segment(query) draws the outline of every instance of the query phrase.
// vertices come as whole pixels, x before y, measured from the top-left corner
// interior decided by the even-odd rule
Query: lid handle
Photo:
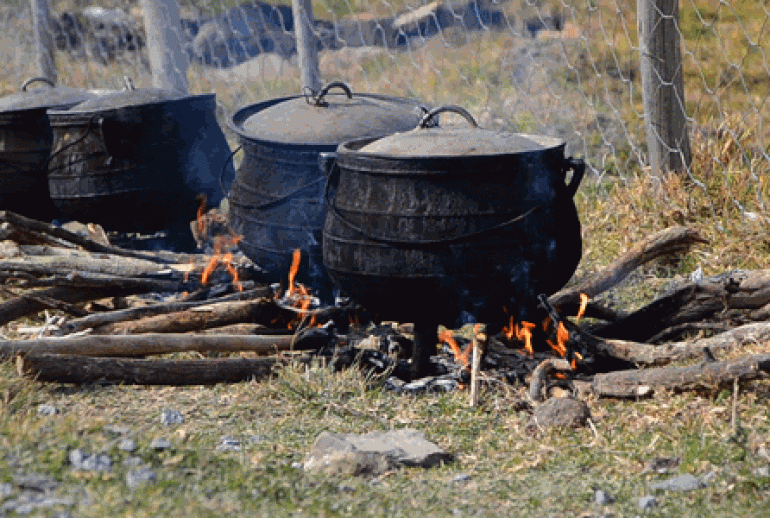
[[[53,81],[47,78],[43,77],[34,77],[26,80],[21,86],[21,91],[27,91],[27,87],[31,84],[37,82],[42,82],[46,83],[51,87],[56,87]]]
[[[431,110],[423,116],[418,126],[420,128],[434,127],[436,124],[430,121],[437,115],[444,112],[452,112],[460,115],[474,128],[478,128],[478,124],[470,113],[462,107],[455,105],[444,105]]]
[[[304,87],[303,91],[307,104],[313,104],[316,106],[325,106],[328,104],[324,98],[331,88],[337,87],[343,90],[349,99],[352,98],[352,91],[349,85],[341,81],[334,81],[322,87],[319,91],[315,91],[308,87]]]

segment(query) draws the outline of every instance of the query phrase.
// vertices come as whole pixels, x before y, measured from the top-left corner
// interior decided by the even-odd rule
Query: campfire
[[[694,230],[675,226],[653,236],[600,272],[565,290],[537,300],[548,316],[540,322],[516,321],[511,315],[500,333],[490,334],[481,323],[454,330],[436,329],[436,350],[431,353],[431,372],[422,380],[409,379],[409,344],[414,338],[409,322],[372,322],[366,310],[351,301],[323,307],[312,290],[294,280],[303,258],[300,249],[294,252],[285,290],[269,283],[258,268],[236,251],[238,236],[227,233],[206,238],[210,254],[180,254],[165,250],[133,251],[8,212],[0,212],[0,225],[4,239],[0,263],[5,301],[0,304],[0,321],[25,339],[0,341],[1,356],[17,355],[20,373],[41,381],[71,383],[209,384],[265,377],[278,363],[323,359],[339,369],[356,365],[399,381],[398,390],[469,387],[476,401],[481,387],[494,383],[527,384],[533,401],[546,397],[554,385],[616,397],[640,397],[660,388],[683,389],[762,376],[770,367],[770,357],[763,354],[718,362],[717,354],[770,336],[770,324],[749,321],[749,315],[767,305],[770,272],[744,272],[687,282],[630,314],[620,314],[596,300],[642,263],[664,255],[681,253],[703,241]],[[718,318],[725,308],[746,312],[740,326]],[[41,326],[22,325],[18,319],[41,312],[49,316]],[[217,215],[198,214],[197,238],[208,234],[206,227]],[[689,358],[704,358],[698,367],[672,367],[664,364]],[[708,338],[686,339],[687,332],[708,327],[715,335]]]

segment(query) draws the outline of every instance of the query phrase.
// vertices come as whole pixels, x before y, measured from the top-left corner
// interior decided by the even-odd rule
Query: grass
[[[321,367],[288,366],[269,381],[208,387],[63,386],[39,383],[17,376],[13,362],[0,362],[0,483],[12,483],[17,476],[38,472],[59,481],[58,494],[72,497],[76,505],[37,510],[44,517],[65,509],[75,516],[352,516],[447,516],[452,515],[509,516],[766,516],[770,510],[770,479],[757,470],[770,466],[769,381],[742,384],[733,425],[732,391],[721,386],[685,393],[657,393],[653,398],[634,401],[588,398],[593,427],[528,433],[529,412],[520,410],[524,387],[495,385],[483,391],[480,408],[469,408],[466,392],[410,396],[392,394],[357,370],[333,373]],[[689,114],[700,129],[692,141],[694,160],[691,175],[654,178],[647,175],[637,158],[644,153],[639,80],[636,68],[634,1],[595,0],[588,6],[540,1],[543,14],[559,7],[582,30],[577,40],[533,41],[508,31],[448,36],[407,52],[388,52],[358,60],[343,72],[356,89],[462,104],[490,125],[530,132],[565,130],[573,154],[585,156],[595,174],[584,182],[575,199],[583,223],[584,255],[575,279],[600,269],[651,233],[675,224],[696,227],[709,242],[684,256],[647,265],[605,298],[620,308],[637,307],[700,267],[706,276],[738,268],[765,268],[770,254],[766,144],[766,11],[761,2],[681,2],[685,55],[685,88]],[[296,468],[321,430],[357,433],[410,426],[424,431],[428,438],[456,456],[456,462],[434,469],[403,468],[376,479],[319,478]],[[192,92],[217,92],[224,120],[234,109],[257,100],[300,91],[295,77],[256,77],[236,82],[192,66],[189,75]],[[126,72],[145,87],[151,79],[141,63],[123,61],[104,66],[58,54],[63,83],[83,87],[119,86]],[[0,80],[0,94],[13,92],[32,71],[30,41],[15,38],[30,32],[21,19],[0,51],[7,66]],[[685,494],[659,493],[660,506],[642,513],[636,504],[652,482],[683,472],[701,476],[714,472],[708,487]],[[67,453],[75,448],[112,457],[113,472],[92,474],[73,471]],[[318,2],[313,5],[318,13],[373,12],[387,16],[405,3]],[[124,481],[134,456],[158,475],[155,483],[131,490]],[[647,464],[660,456],[681,462],[670,476],[651,472]],[[162,426],[159,416],[164,408],[180,409],[186,419],[182,425]],[[511,19],[536,13],[535,4],[504,3]],[[123,426],[140,447],[130,454],[117,449]],[[242,451],[217,451],[223,434],[241,440]],[[597,487],[610,493],[615,502],[599,508],[592,495]],[[149,446],[157,436],[170,439],[173,449],[159,452]],[[759,343],[737,354],[770,352],[770,344]],[[62,413],[43,417],[36,408],[46,402]],[[234,2],[205,2],[212,13]],[[529,66],[525,81],[515,81],[516,73]],[[524,47],[535,51],[532,63],[521,53]],[[471,475],[466,482],[452,482],[460,474]],[[0,506],[15,497],[0,497]]]

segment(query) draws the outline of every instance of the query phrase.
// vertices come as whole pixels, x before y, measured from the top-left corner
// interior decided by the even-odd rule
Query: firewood
[[[44,338],[28,340],[0,340],[0,358],[6,358],[16,354],[63,354],[81,356],[122,357],[137,357],[184,352],[221,353],[248,351],[266,354],[291,349],[296,338],[292,335],[215,335],[193,334],[146,334],[142,335],[92,335],[58,338]]]
[[[272,296],[272,289],[264,286],[202,301],[178,301],[158,303],[147,306],[97,313],[81,318],[69,321],[64,324],[62,330],[63,334],[70,334],[80,332],[91,328],[135,320],[143,318],[172,313],[219,302],[239,300],[250,300]]]
[[[580,303],[580,294],[584,293],[593,298],[617,285],[640,266],[662,256],[684,253],[695,244],[709,242],[700,236],[696,230],[685,227],[671,227],[653,235],[623,255],[606,268],[584,280],[577,285],[554,294],[549,297],[549,303],[567,312],[566,305],[575,306]]]
[[[606,338],[625,339],[645,342],[655,335],[669,328],[690,322],[699,322],[730,309],[748,310],[761,308],[770,302],[770,270],[740,270],[686,283],[674,289],[620,320],[596,331],[595,335]]]
[[[529,396],[533,402],[538,402],[543,401],[543,392],[546,387],[549,375],[555,371],[563,371],[568,372],[573,370],[570,364],[566,359],[560,358],[548,358],[540,363],[532,372],[529,389]]]
[[[92,333],[106,335],[117,334],[168,333],[182,333],[244,322],[268,324],[281,316],[282,310],[270,299],[257,299],[259,300],[234,301],[211,303],[164,315],[151,316],[138,320],[101,325],[94,328]]]
[[[111,384],[162,385],[182,386],[187,385],[211,385],[221,383],[233,383],[251,380],[261,380],[270,376],[274,366],[283,360],[272,358],[223,358],[196,360],[101,358],[55,354],[36,354],[18,356],[17,367],[20,375],[42,382],[81,384],[98,383]]]
[[[167,265],[143,259],[131,258],[107,254],[96,254],[76,250],[60,249],[61,253],[0,259],[0,272],[24,272],[38,276],[45,276],[58,275],[63,277],[72,272],[85,272],[99,274],[105,274],[123,277],[134,277],[155,274],[171,269],[177,271],[185,272],[192,268],[188,265]]]
[[[770,371],[770,354],[762,354],[748,356],[732,360],[705,362],[699,365],[683,367],[661,367],[637,370],[627,370],[595,375],[592,387],[597,394],[610,397],[638,397],[650,395],[657,389],[680,390],[699,388],[715,388],[732,382],[736,379],[743,381],[766,377]]]

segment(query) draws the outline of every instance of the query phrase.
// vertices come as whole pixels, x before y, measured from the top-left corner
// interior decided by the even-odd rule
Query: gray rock
[[[128,434],[132,430],[128,426],[114,425],[107,425],[102,428],[102,430],[106,435],[116,437]]]
[[[12,494],[14,489],[14,485],[7,483],[0,483],[0,499],[2,499],[6,498]]]
[[[40,404],[37,408],[38,415],[51,416],[59,414],[60,410],[56,407],[52,405],[48,404]]]
[[[471,480],[471,475],[465,473],[461,473],[452,478],[451,483],[456,484],[461,483],[465,483]]]
[[[638,501],[638,505],[641,509],[646,510],[651,509],[657,506],[659,502],[654,496],[642,496]]]
[[[131,452],[135,451],[139,447],[134,439],[127,438],[120,441],[118,445],[118,449],[122,451]]]
[[[227,435],[225,435],[220,438],[220,443],[216,447],[216,451],[239,451],[242,449],[240,441],[237,439]]]
[[[162,438],[156,438],[151,442],[150,447],[155,450],[159,451],[166,450],[172,448],[172,444],[168,439]]]
[[[56,497],[45,493],[41,493],[30,491],[25,491],[18,498],[4,502],[0,508],[2,512],[10,512],[21,515],[29,514],[38,509],[51,507],[59,505],[70,506],[75,504],[74,498],[68,497]]]
[[[452,460],[452,456],[425,439],[423,433],[413,429],[402,429],[384,432],[373,432],[362,435],[323,432],[316,440],[303,465],[305,471],[319,471],[331,475],[378,475],[398,465],[430,467]]]
[[[591,416],[589,408],[584,402],[571,397],[565,397],[563,398],[552,398],[543,403],[536,408],[533,414],[530,422],[527,426],[527,430],[531,432],[535,431],[539,428],[548,428],[552,427],[563,428],[574,428],[586,426],[588,420]]]
[[[172,409],[163,409],[161,413],[160,420],[162,425],[168,426],[174,424],[184,424],[184,419],[182,415],[178,410]]]
[[[755,470],[755,475],[759,477],[770,477],[770,467],[760,467]]]
[[[611,504],[614,500],[606,491],[599,489],[594,492],[594,500],[597,505],[607,505]]]
[[[143,461],[141,457],[135,456],[130,456],[132,457],[128,457],[123,461],[123,465],[129,467],[137,467],[142,465]]]
[[[656,457],[646,463],[645,470],[655,472],[661,474],[665,474],[670,472],[677,468],[681,464],[681,459],[677,457],[670,458],[666,457]]]
[[[14,485],[23,490],[31,490],[41,492],[53,491],[55,489],[59,486],[59,482],[52,478],[43,475],[33,474],[23,475],[14,478]]]
[[[706,484],[698,478],[690,474],[685,474],[662,481],[650,484],[650,489],[654,491],[670,491],[681,492],[690,491],[706,487]]]
[[[106,471],[108,472],[112,470],[112,460],[106,455],[101,455],[88,453],[80,449],[76,449],[69,452],[69,460],[74,469],[84,471]]]
[[[126,483],[129,488],[134,489],[156,482],[157,476],[155,472],[148,468],[142,468],[137,470],[133,470],[126,473]]]

